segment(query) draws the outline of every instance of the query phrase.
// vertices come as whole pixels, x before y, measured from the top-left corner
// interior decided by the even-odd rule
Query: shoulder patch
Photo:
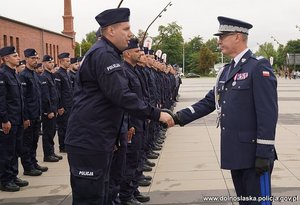
[[[259,56],[255,58],[258,60],[260,60],[265,58],[263,56]]]
[[[28,83],[22,82],[21,85],[26,86],[27,84]]]
[[[57,78],[55,78],[55,81],[61,82],[61,79]]]
[[[113,64],[109,66],[105,69],[107,69],[107,71],[112,71],[112,70],[120,67],[122,66],[118,63],[114,63],[116,64]]]

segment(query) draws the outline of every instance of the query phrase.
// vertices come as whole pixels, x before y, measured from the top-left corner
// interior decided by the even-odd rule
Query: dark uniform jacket
[[[135,71],[136,68],[133,67],[125,61],[124,63],[126,75],[127,75],[128,83],[129,83],[128,85],[131,91],[132,92],[136,94],[139,98],[140,99],[144,99],[143,91],[142,88],[140,80],[136,74]],[[132,127],[136,128],[135,129],[135,132],[144,132],[145,126],[145,120],[130,115],[129,118],[129,128]]]
[[[37,73],[34,71],[26,67],[19,75],[23,89],[24,105],[24,120],[32,120],[40,118],[41,114],[41,84]]]
[[[60,67],[56,73],[55,72],[55,77],[56,85],[58,93],[59,98],[58,109],[65,108],[63,109],[69,108],[69,109],[71,108],[73,103],[73,99],[72,84],[69,76],[66,69],[64,69]]]
[[[135,93],[131,92],[128,86],[128,80],[125,73],[123,62],[121,58],[121,52],[102,36],[101,40],[97,41],[84,57],[76,80],[77,84],[75,88],[74,99],[74,104],[69,119],[65,143],[68,147],[69,151],[71,146],[75,149],[88,150],[95,152],[112,152],[120,128],[123,115],[123,109],[136,117],[153,119],[157,121],[160,115],[160,111],[141,100]]]
[[[76,76],[76,72],[75,72],[71,70],[68,72],[69,77],[71,82],[72,92],[74,91],[75,83]]]
[[[41,76],[42,90],[42,113],[47,115],[53,112],[53,113],[57,113],[58,105],[58,95],[55,83],[55,79],[54,74],[45,69],[45,70]]]
[[[23,123],[23,103],[22,90],[21,83],[19,79],[19,76],[17,75],[15,70],[10,68],[6,65],[4,64],[2,68],[1,66],[0,73],[0,121],[1,123],[5,123],[9,121],[13,126],[16,125],[22,125]]]
[[[278,116],[277,81],[270,64],[266,59],[253,56],[252,52],[248,50],[238,63],[231,73],[229,70],[229,65],[226,65],[222,74],[217,84],[217,98],[221,108],[220,124],[221,128],[221,167],[229,170],[252,168],[254,167],[256,157],[275,159],[276,155],[274,144],[276,125]],[[215,94],[213,89],[204,98],[190,107],[182,110],[178,113],[183,125],[208,114],[215,110]]]

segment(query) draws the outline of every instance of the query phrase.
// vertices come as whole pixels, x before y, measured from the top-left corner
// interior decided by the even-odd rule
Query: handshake
[[[181,121],[180,123],[180,118],[178,114],[179,113],[171,113],[173,112],[167,109],[161,109],[161,111],[159,121],[162,122],[162,126],[165,128],[173,127],[173,126],[177,124],[182,125]]]

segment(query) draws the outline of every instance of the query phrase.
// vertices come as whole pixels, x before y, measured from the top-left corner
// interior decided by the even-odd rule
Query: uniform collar
[[[15,74],[16,72],[17,71],[13,68],[12,68],[5,64],[4,63],[2,69],[8,70],[7,71],[12,73]]]
[[[103,36],[102,35],[101,40],[105,41],[108,45],[114,49],[114,51],[120,55],[122,54],[122,50],[121,52],[113,43],[109,41],[106,37]]]
[[[250,48],[247,48],[240,53],[234,58],[235,63],[235,67],[236,66],[244,55],[249,49]]]

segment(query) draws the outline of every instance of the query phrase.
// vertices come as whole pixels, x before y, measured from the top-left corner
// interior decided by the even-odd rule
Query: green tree
[[[210,67],[211,69],[214,65],[217,59],[217,56],[206,46],[202,46],[200,50],[200,55],[199,60],[200,60],[199,64],[199,68],[200,74],[208,75],[210,71]]]
[[[186,73],[193,72],[199,73],[199,61],[200,56],[199,54],[200,50],[203,45],[203,41],[202,37],[198,36],[197,36],[193,38],[188,42],[187,41],[184,45],[185,57],[185,71]]]
[[[97,40],[96,37],[96,31],[92,31],[88,33],[87,33],[85,38],[83,39],[82,39],[81,43],[76,42],[75,52],[75,56],[80,56],[80,48],[81,50],[81,55],[83,56],[96,41]]]
[[[271,56],[272,57],[275,58],[277,54],[276,53],[276,49],[275,51],[274,47],[272,43],[265,43],[261,45],[259,45],[259,50],[255,53],[257,57],[258,56],[262,56],[267,59],[269,60]]]
[[[167,54],[167,62],[171,64],[180,64],[181,61],[182,63],[182,50],[183,46],[182,27],[176,24],[176,22],[171,22],[173,23],[170,23],[166,26],[159,26],[158,31],[159,31],[159,35],[153,38],[153,49],[156,50],[160,49],[162,52]]]

